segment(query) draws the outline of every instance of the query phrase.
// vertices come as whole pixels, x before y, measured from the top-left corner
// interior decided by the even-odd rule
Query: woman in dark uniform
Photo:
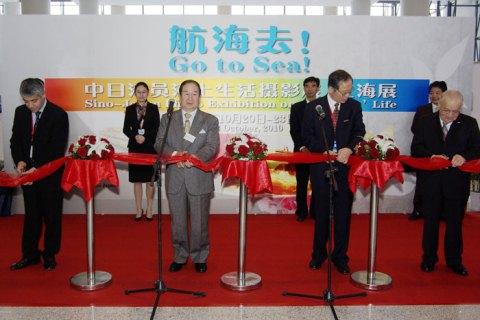
[[[151,103],[147,101],[149,90],[148,85],[143,82],[138,82],[135,86],[134,92],[137,102],[131,105],[126,108],[123,132],[129,139],[128,144],[128,148],[129,152],[155,154],[156,152],[153,146],[155,141],[159,125],[159,113],[157,105]],[[142,196],[143,190],[142,183],[146,183],[146,196],[147,200],[146,217],[146,221],[151,221],[153,214],[153,201],[155,189],[149,183],[153,174],[153,166],[139,165],[133,165],[129,164],[129,181],[134,183],[134,193],[136,209],[135,221],[140,221],[144,213],[142,205]]]

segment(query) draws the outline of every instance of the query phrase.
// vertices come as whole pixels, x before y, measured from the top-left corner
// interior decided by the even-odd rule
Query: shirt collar
[[[338,103],[339,103],[339,109],[340,111],[341,103],[335,101],[330,95],[331,94],[327,94],[327,98],[330,108],[332,111],[333,112],[335,104]]]
[[[185,121],[185,113],[187,113],[191,114],[190,121],[190,123],[192,123],[195,116],[197,112],[198,108],[196,108],[196,109],[190,112],[187,112],[182,109],[181,108],[182,114],[182,118],[184,123]]]

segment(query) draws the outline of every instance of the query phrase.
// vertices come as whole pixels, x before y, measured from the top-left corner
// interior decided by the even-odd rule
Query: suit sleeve
[[[363,115],[361,107],[362,106],[358,103],[355,107],[356,109],[353,116],[353,125],[351,134],[351,138],[348,146],[352,151],[353,153],[356,146],[363,138],[366,132],[365,127],[363,120]]]
[[[299,119],[296,104],[295,104],[291,106],[290,117],[290,134],[292,139],[294,143],[294,148],[298,146],[298,148],[299,148],[303,146],[301,125],[303,119]]]
[[[30,155],[24,154],[24,148],[22,147],[25,143],[24,138],[24,129],[21,124],[22,118],[21,111],[18,107],[15,112],[12,130],[12,135],[10,141],[10,145],[11,153],[15,166],[16,166],[18,162],[22,161],[26,162]]]
[[[418,125],[419,116],[419,112],[418,109],[415,113],[412,123],[411,128],[411,132],[414,133],[415,133],[415,131]]]
[[[66,149],[68,140],[69,126],[68,114],[62,110],[58,112],[55,120],[50,133],[51,138],[49,144],[50,144],[48,149],[49,151],[48,159],[52,161],[59,158],[64,156]]]
[[[418,120],[418,125],[415,129],[414,134],[412,141],[411,148],[411,155],[414,157],[430,157],[434,154],[427,148],[425,133],[426,135],[426,123],[425,125],[426,118],[422,118]]]
[[[306,107],[305,106],[304,116],[302,120],[302,139],[303,145],[307,147],[309,151],[314,152],[322,152],[326,151],[326,149],[323,142],[323,138],[321,136],[317,136],[317,131],[315,126],[315,122],[319,120],[315,113],[315,109],[311,108],[308,103]]]
[[[467,148],[466,152],[461,155],[468,161],[480,158],[480,133],[477,121],[473,119],[472,118],[470,128],[471,126],[470,134],[468,137]]]
[[[136,132],[133,130],[131,122],[131,110],[133,110],[129,107],[128,106],[125,112],[125,115],[123,129],[123,133],[130,139],[134,139]]]
[[[159,112],[158,108],[155,104],[151,109],[151,117],[149,121],[149,125],[148,128],[145,133],[145,143],[149,145],[153,145],[155,142],[159,126],[160,120]]]
[[[219,134],[219,121],[215,116],[211,116],[211,120],[207,130],[207,140],[205,144],[194,154],[196,156],[203,161],[206,162],[210,161],[217,153],[219,148],[220,141]]]

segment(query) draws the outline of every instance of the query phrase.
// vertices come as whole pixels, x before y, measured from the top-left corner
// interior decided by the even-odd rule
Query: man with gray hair
[[[455,273],[462,276],[467,276],[468,272],[462,262],[463,241],[462,234],[462,224],[465,212],[465,206],[470,190],[470,174],[458,169],[466,162],[480,157],[480,132],[477,122],[474,118],[460,113],[463,102],[463,95],[457,90],[446,90],[439,102],[439,110],[432,114],[419,118],[418,127],[415,131],[411,147],[411,155],[416,157],[442,158],[451,161],[451,166],[443,170],[429,171],[418,171],[422,181],[421,189],[422,195],[422,205],[424,212],[424,221],[422,247],[423,251],[421,270],[425,272],[433,272],[438,261],[439,215],[444,214],[446,226],[444,240],[444,246],[446,265]]]
[[[67,144],[69,123],[67,113],[62,109],[46,99],[43,81],[37,78],[29,78],[22,81],[20,88],[20,94],[25,104],[16,108],[10,142],[11,154],[18,174],[26,174],[34,171],[39,167],[64,156]],[[10,270],[17,270],[39,263],[42,256],[45,270],[53,270],[56,266],[55,255],[59,252],[61,239],[61,220],[63,200],[63,195],[60,185],[63,171],[62,167],[49,176],[35,182],[22,185],[25,211],[22,239],[22,258],[10,266]],[[39,243],[43,224],[45,229],[44,236],[44,250],[40,252]]]

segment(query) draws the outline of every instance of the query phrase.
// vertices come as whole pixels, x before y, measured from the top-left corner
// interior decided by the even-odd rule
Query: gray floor
[[[333,319],[330,309],[325,307],[241,307],[174,307],[158,308],[155,319],[180,320],[257,320],[272,319],[276,320],[293,319],[298,320]],[[335,307],[339,320],[432,320],[461,320],[480,319],[480,305],[474,305],[406,306],[350,306]],[[61,320],[65,319],[72,320],[124,320],[150,319],[151,308],[112,307],[0,307],[0,320],[22,319],[37,320]]]

